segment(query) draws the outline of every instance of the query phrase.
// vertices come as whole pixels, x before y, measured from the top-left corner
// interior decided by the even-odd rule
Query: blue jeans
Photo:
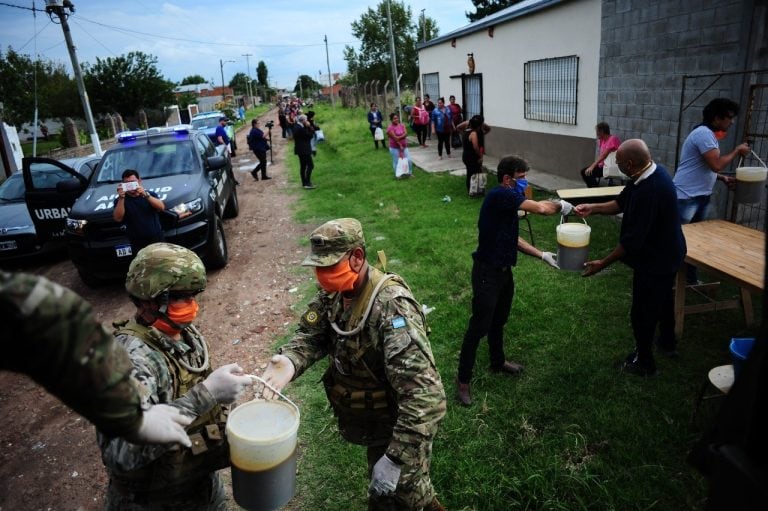
[[[709,211],[710,195],[704,195],[681,199],[677,199],[677,206],[681,224],[697,223],[705,219]],[[686,264],[686,280],[687,284],[696,284],[698,281],[698,275],[696,267]]]
[[[396,172],[398,160],[400,156],[399,155],[399,149],[389,147],[389,150],[392,157],[393,172]],[[409,173],[413,174],[412,167],[412,163],[409,152],[408,148],[403,149],[404,157],[408,160],[409,164]]]

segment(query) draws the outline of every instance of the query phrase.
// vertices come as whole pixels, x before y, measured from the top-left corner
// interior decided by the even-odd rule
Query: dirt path
[[[225,269],[209,274],[208,288],[200,297],[201,313],[197,323],[209,343],[214,367],[231,362],[238,362],[248,371],[260,371],[271,353],[271,344],[283,333],[293,328],[296,316],[291,307],[301,298],[297,290],[313,276],[299,265],[306,249],[298,243],[314,226],[296,225],[291,218],[295,199],[287,180],[284,158],[293,158],[291,145],[281,138],[279,129],[273,131],[274,164],[267,167],[272,180],[255,182],[248,172],[257,164],[255,158],[246,148],[247,127],[237,132],[238,154],[233,160],[236,175],[241,184],[238,188],[241,215],[224,223],[229,251],[229,263]],[[26,377],[2,371],[0,375],[0,414],[6,425],[0,429],[0,511],[31,510],[102,510],[107,478],[95,440],[95,430],[89,423],[63,405]],[[81,283],[71,262],[65,261],[27,267],[25,271],[41,274],[74,290],[91,302],[99,320],[106,323],[130,316],[134,310],[120,284],[91,290]],[[268,117],[277,120],[275,110]]]

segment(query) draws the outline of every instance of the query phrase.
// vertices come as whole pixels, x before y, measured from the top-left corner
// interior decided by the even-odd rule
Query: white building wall
[[[451,40],[420,50],[420,74],[439,72],[440,94],[447,99],[453,93],[461,103],[462,86],[460,74],[468,74],[467,53],[474,53],[475,74],[482,74],[483,86],[483,111],[487,124],[496,127],[560,135],[594,138],[594,127],[597,121],[598,76],[600,56],[601,16],[601,0],[574,0],[494,26],[493,37],[489,36],[487,29],[456,39],[455,48],[451,46]],[[523,76],[524,62],[572,55],[579,56],[579,69],[577,126],[524,119],[524,85]]]

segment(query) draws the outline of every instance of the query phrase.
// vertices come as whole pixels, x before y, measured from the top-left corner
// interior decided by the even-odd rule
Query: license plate
[[[118,257],[124,257],[131,256],[132,254],[132,249],[130,245],[122,245],[120,246],[115,246],[117,258]]]
[[[10,240],[12,241],[8,241],[0,242],[0,251],[14,250],[17,249],[17,242],[14,240]]]

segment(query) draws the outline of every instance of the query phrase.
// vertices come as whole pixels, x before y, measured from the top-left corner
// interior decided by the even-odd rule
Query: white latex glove
[[[574,207],[572,204],[567,201],[563,200],[559,201],[561,208],[561,215],[565,216],[570,214],[572,211]]]
[[[401,467],[395,463],[385,454],[377,461],[373,468],[369,490],[369,495],[374,496],[384,496],[394,494],[401,472]]]
[[[295,367],[289,358],[283,355],[277,354],[270,359],[269,364],[263,373],[262,377],[266,382],[277,390],[282,390],[292,380],[295,373]],[[266,399],[274,399],[278,396],[271,390],[265,386],[262,392],[262,396]]]
[[[251,378],[245,375],[243,370],[238,364],[234,363],[220,367],[211,373],[202,383],[209,391],[219,404],[229,404],[235,401],[240,395],[246,387],[252,384]]]
[[[556,269],[560,269],[555,257],[555,254],[551,252],[544,252],[542,253],[542,257],[541,259],[548,264]]]
[[[157,404],[143,412],[142,424],[136,433],[131,436],[129,440],[136,443],[149,444],[179,443],[187,447],[191,447],[191,442],[183,427],[190,425],[194,418],[183,415],[179,409],[165,404]]]

